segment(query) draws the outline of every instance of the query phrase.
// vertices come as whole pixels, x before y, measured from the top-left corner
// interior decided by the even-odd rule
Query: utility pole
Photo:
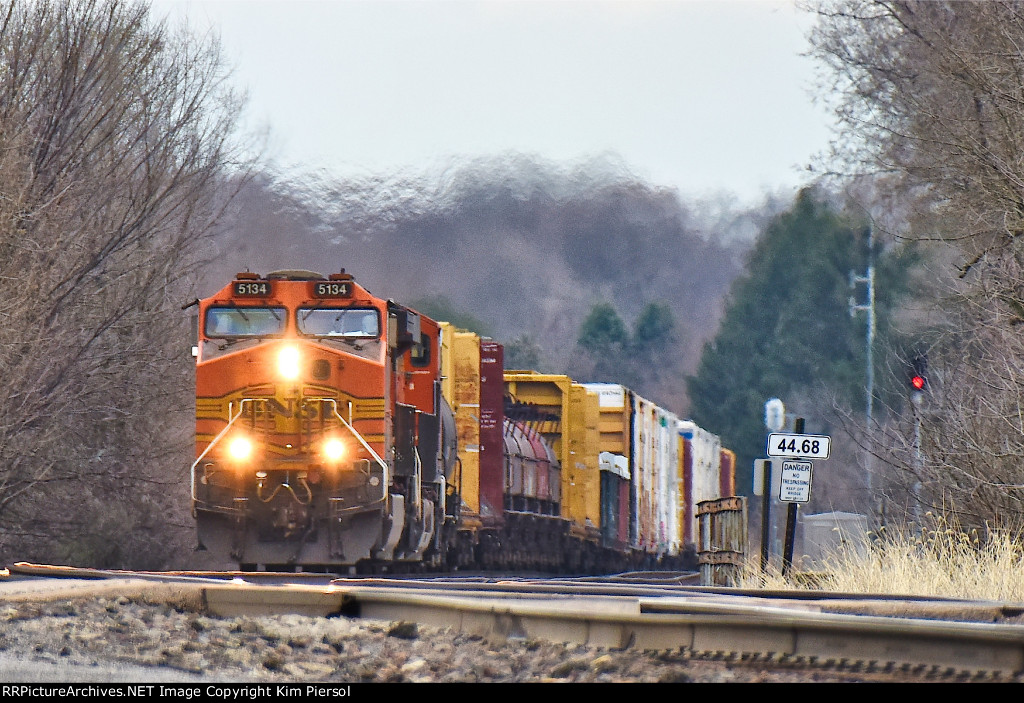
[[[919,530],[922,526],[921,483],[922,460],[921,443],[921,406],[923,402],[923,393],[919,391],[912,394],[912,402],[914,406],[914,460],[916,476],[913,488],[914,508],[914,518]]]
[[[855,295],[851,295],[849,299],[850,316],[854,318],[859,311],[867,312],[866,350],[866,442],[868,446],[866,458],[866,484],[869,502],[872,512],[877,513],[875,506],[873,486],[873,464],[870,443],[873,421],[873,390],[874,380],[873,357],[873,347],[875,331],[875,296],[873,254],[873,231],[869,225],[867,232],[868,266],[865,276],[857,276],[851,270],[849,283],[852,290],[856,289],[857,284],[865,283],[867,303],[857,305]]]
[[[912,489],[914,504],[914,517],[916,525],[921,526],[921,479],[923,463],[923,457],[921,447],[921,433],[922,411],[925,393],[930,389],[928,379],[928,358],[926,352],[917,351],[911,360],[910,379],[910,388],[914,417],[914,464],[915,482]]]

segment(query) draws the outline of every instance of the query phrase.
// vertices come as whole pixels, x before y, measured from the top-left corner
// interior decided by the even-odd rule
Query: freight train
[[[191,498],[200,547],[246,570],[368,573],[466,569],[516,569],[568,573],[606,573],[641,568],[696,568],[697,506],[735,492],[735,457],[715,436],[616,383],[578,383],[567,376],[504,368],[502,345],[372,294],[343,270],[326,276],[302,270],[239,274],[213,296],[199,301],[196,358],[196,458],[191,467]]]

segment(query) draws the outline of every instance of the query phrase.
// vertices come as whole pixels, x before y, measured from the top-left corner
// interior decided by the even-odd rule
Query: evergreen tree
[[[668,354],[672,354],[672,348],[676,340],[676,323],[671,309],[667,304],[651,302],[647,304],[635,322],[631,346],[637,360],[641,362],[649,362],[656,361]]]
[[[597,303],[582,324],[578,341],[579,345],[589,352],[596,353],[614,352],[622,349],[628,344],[629,336],[626,326],[613,306],[608,303]]]
[[[632,377],[628,365],[628,352],[631,342],[628,329],[613,305],[609,303],[598,303],[593,307],[581,326],[577,345],[592,363],[591,376],[590,380],[620,383],[627,385]]]
[[[865,320],[850,315],[850,271],[865,271],[867,253],[862,228],[856,226],[809,190],[802,191],[791,209],[772,220],[749,255],[748,274],[734,283],[717,337],[706,345],[696,374],[687,380],[694,421],[721,436],[723,444],[737,452],[737,491],[749,494],[753,459],[764,456],[765,429],[763,423],[764,404],[771,396],[785,399],[796,391],[816,391],[824,385],[842,402],[854,407],[863,402],[865,391]],[[876,328],[881,336],[887,331],[889,302],[900,292],[897,274],[906,263],[894,256],[876,270]]]
[[[544,364],[542,350],[536,339],[529,335],[524,334],[519,336],[511,342],[504,344],[504,369],[529,370],[541,371]]]
[[[679,398],[678,386],[684,376],[679,367],[680,358],[678,326],[670,306],[666,303],[652,302],[647,303],[634,323],[632,335],[613,305],[606,303],[595,304],[582,324],[578,335],[575,362],[568,370],[570,376],[591,381],[617,383],[628,387],[649,399],[670,408],[672,398]]]

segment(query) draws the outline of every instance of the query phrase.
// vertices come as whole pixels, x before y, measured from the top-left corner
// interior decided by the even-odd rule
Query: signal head
[[[916,355],[911,359],[910,366],[908,370],[908,382],[912,389],[918,392],[928,390],[928,382],[927,378],[928,360],[926,354],[921,353]]]

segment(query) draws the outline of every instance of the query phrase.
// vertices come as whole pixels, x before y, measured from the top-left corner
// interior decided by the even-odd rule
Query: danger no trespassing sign
[[[781,483],[779,500],[783,502],[808,502],[810,494],[812,463],[808,461],[783,461],[781,477]]]

